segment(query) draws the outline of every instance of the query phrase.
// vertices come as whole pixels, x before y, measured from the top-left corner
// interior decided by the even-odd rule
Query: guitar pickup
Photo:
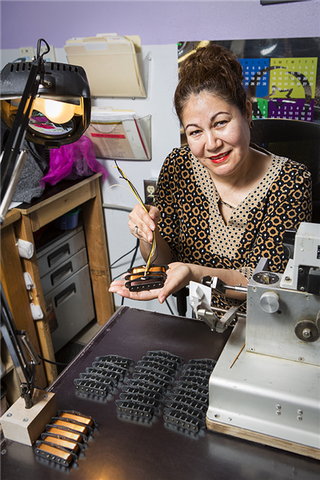
[[[79,378],[81,379],[92,380],[96,382],[99,382],[107,386],[111,392],[116,388],[117,384],[117,382],[113,378],[106,376],[102,375],[101,373],[85,372],[80,372],[79,374]]]
[[[175,401],[187,404],[193,404],[195,401],[197,405],[201,405],[207,409],[208,407],[208,396],[206,395],[201,394],[187,395],[184,390],[181,390],[180,393],[173,393],[167,394],[167,398],[168,397],[170,401]]]
[[[152,356],[144,355],[141,360],[137,362],[138,366],[141,362],[150,362],[172,368],[175,371],[181,369],[182,365],[181,363],[175,360],[172,360],[168,358],[158,355],[155,356],[151,355]]]
[[[71,451],[77,455],[78,456],[83,449],[86,444],[79,442],[73,440],[68,437],[64,436],[64,435],[47,432],[45,432],[41,434],[41,439],[46,442],[53,443],[59,447],[60,446],[61,446]]]
[[[84,434],[87,438],[92,435],[94,428],[91,426],[83,423],[73,418],[70,418],[66,415],[63,415],[55,417],[52,418],[53,424],[61,425],[66,426],[74,430]]]
[[[144,373],[139,373],[137,372],[133,374],[133,378],[140,380],[141,380],[147,383],[151,383],[155,385],[160,385],[166,388],[166,390],[171,383],[172,383],[172,379],[170,376],[162,374],[158,374]]]
[[[182,375],[179,379],[180,382],[184,382],[185,381],[194,385],[195,385],[208,388],[208,385],[209,377],[205,377],[205,378],[198,376],[186,375]]]
[[[151,362],[139,361],[136,366],[134,372],[143,373],[163,374],[167,375],[173,380],[174,377],[176,372],[172,368],[154,363],[155,362]]]
[[[201,358],[197,359],[192,359],[189,361],[189,365],[190,364],[201,366],[208,367],[213,369],[214,368],[216,364],[216,360],[205,358]]]
[[[179,362],[177,363],[182,364],[184,363],[184,359],[181,357],[171,353],[167,351],[159,350],[151,350],[153,351],[148,351],[146,354],[146,356],[151,357],[163,357],[169,360]]]
[[[162,382],[155,384],[149,382],[143,379],[143,380],[137,378],[135,379],[128,379],[127,384],[122,386],[122,390],[125,391],[127,387],[140,388],[138,389],[148,390],[161,395],[165,394],[167,389],[167,385]]]
[[[115,401],[118,413],[122,416],[130,419],[135,421],[139,421],[150,422],[155,414],[156,410],[154,407],[149,406],[142,403],[137,403],[132,401],[120,400]]]
[[[207,384],[207,386],[200,386],[197,384],[185,381],[176,381],[174,385],[173,392],[176,393],[181,393],[180,390],[182,390],[188,394],[190,395],[197,394],[202,394],[208,396],[209,392],[209,388]]]
[[[172,410],[179,410],[189,415],[199,418],[203,420],[205,419],[206,415],[207,408],[203,408],[203,406],[199,408],[198,404],[195,402],[188,404],[170,400],[169,400],[165,402],[166,404],[165,413],[167,409]]]
[[[164,396],[160,393],[144,386],[144,385],[139,384],[138,386],[124,385],[122,388],[123,393],[120,394],[120,398],[125,398],[124,395],[129,394],[138,394],[143,395],[151,399],[158,400],[156,401],[162,402],[164,398]]]
[[[189,364],[185,366],[184,366],[181,372],[181,375],[190,374],[190,375],[205,376],[210,376],[213,370],[211,367],[206,367],[200,366],[196,364]]]
[[[202,420],[192,415],[190,415],[179,410],[169,409],[164,409],[164,418],[165,424],[173,426],[177,429],[181,429],[185,431],[193,433],[197,433],[205,427],[205,422]]]
[[[119,381],[119,376],[116,374],[110,374],[99,369],[92,367],[87,367],[85,372],[83,374],[83,372],[79,374],[79,377],[82,378],[82,375],[89,374],[92,376],[92,374],[100,376],[102,382],[107,384],[109,383],[114,389],[117,388]]]
[[[58,446],[54,443],[41,440],[36,440],[36,446],[34,451],[36,455],[48,461],[52,461],[56,463],[65,467],[70,467],[71,463],[77,462],[78,458],[76,454],[69,450],[61,446]]]
[[[159,265],[155,266],[151,266],[147,272],[144,267],[135,267],[128,270],[128,275],[124,277],[126,281],[125,283],[125,287],[132,291],[150,290],[158,288],[162,288],[167,277],[166,273],[165,273],[168,267],[166,266]]]
[[[85,442],[86,440],[87,442],[89,433],[86,427],[83,425],[70,422],[64,419],[63,420],[58,417],[53,417],[52,421],[53,421],[52,425],[59,428],[63,427],[68,429],[74,432],[82,434],[81,435]]]
[[[109,376],[113,377],[117,379],[117,381],[123,381],[126,376],[128,375],[128,371],[127,369],[117,365],[111,365],[107,363],[103,362],[93,362],[92,364],[93,368],[94,368],[100,371],[107,376]]]
[[[89,428],[93,430],[98,427],[98,422],[91,417],[92,416],[85,415],[81,413],[74,410],[58,410],[58,416],[61,418],[67,418],[71,420],[85,425]]]
[[[115,355],[103,355],[105,356],[100,356],[95,358],[94,362],[102,362],[108,364],[122,367],[128,370],[134,365],[134,360],[130,359],[131,358]]]
[[[100,382],[94,379],[90,378],[81,378],[77,379],[74,379],[74,384],[76,390],[87,395],[102,397],[106,397],[110,393],[112,392],[113,388],[109,383],[109,385],[103,382]]]
[[[54,434],[58,436],[62,436],[69,439],[69,440],[77,442],[79,444],[86,446],[86,442],[87,438],[84,434],[81,433],[71,429],[71,428],[60,425],[54,424],[55,425],[49,424],[46,427],[45,433],[50,434]]]
[[[161,407],[162,404],[163,403],[153,398],[145,396],[145,395],[137,393],[121,393],[120,395],[120,399],[123,400],[141,403],[153,407],[159,411],[160,406]]]
[[[184,381],[190,381],[194,383],[198,383],[200,385],[205,385],[210,382],[209,381],[211,373],[211,372],[200,371],[186,370],[182,370],[180,378],[179,376],[179,380]]]

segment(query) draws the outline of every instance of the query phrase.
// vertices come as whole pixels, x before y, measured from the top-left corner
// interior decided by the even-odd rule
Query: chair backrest
[[[313,209],[313,216],[312,221],[316,223],[320,222],[320,124],[316,123],[294,120],[273,118],[271,119],[254,119],[251,131],[251,142],[256,144],[275,154],[287,157],[298,162],[306,165],[311,174],[313,187],[312,189]]]

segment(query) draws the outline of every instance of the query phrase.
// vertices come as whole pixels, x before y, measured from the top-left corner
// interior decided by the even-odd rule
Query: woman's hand
[[[144,241],[151,244],[153,240],[153,233],[156,229],[156,225],[160,218],[160,213],[157,207],[150,205],[145,205],[148,211],[147,213],[141,204],[137,204],[129,214],[129,220],[128,225],[131,233],[140,240]]]
[[[161,289],[146,290],[142,290],[138,292],[133,292],[128,289],[125,285],[125,280],[116,280],[111,283],[109,290],[112,293],[116,293],[121,296],[127,298],[134,300],[147,301],[158,298],[158,294],[160,293]]]
[[[163,288],[160,289],[144,290],[137,292],[131,292],[125,286],[125,280],[117,280],[111,283],[109,290],[110,292],[118,294],[126,298],[143,301],[146,301],[158,298],[159,302],[162,303],[173,293],[188,285],[192,276],[192,267],[197,267],[192,265],[177,262],[170,264],[168,270],[166,271],[167,277]]]
[[[176,262],[170,264],[166,272],[167,278],[162,289],[147,290],[138,292],[130,292],[125,286],[125,280],[118,280],[111,283],[109,291],[113,293],[117,293],[124,297],[136,300],[142,300],[146,301],[158,298],[159,302],[163,303],[168,296],[186,286],[192,281],[200,283],[204,276],[217,276],[228,285],[239,285],[246,286],[248,281],[242,273],[235,270],[221,269],[216,269],[209,267],[203,267],[198,265]],[[226,297],[234,298],[243,301],[246,299],[246,293],[235,292],[232,290],[226,290]]]

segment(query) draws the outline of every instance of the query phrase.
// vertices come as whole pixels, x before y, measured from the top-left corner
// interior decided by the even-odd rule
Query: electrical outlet
[[[145,201],[146,204],[153,204],[154,202],[155,193],[156,191],[157,181],[153,179],[149,179],[151,180],[144,180]]]
[[[32,61],[35,55],[35,51],[33,47],[23,47],[19,48],[20,57],[22,57],[26,59],[25,61]]]

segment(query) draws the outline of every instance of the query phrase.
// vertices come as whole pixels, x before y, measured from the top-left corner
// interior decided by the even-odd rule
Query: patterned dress
[[[271,154],[272,158],[268,171],[257,187],[235,208],[226,224],[219,210],[219,195],[208,172],[193,155],[188,147],[175,148],[164,162],[158,181],[156,200],[161,216],[158,226],[161,234],[171,248],[173,261],[196,264],[211,267],[237,270],[241,272],[249,279],[261,257],[268,257],[270,270],[279,273],[283,272],[287,263],[282,244],[283,232],[288,229],[297,229],[300,223],[311,221],[311,175],[305,166],[289,159]],[[225,309],[239,302],[214,294],[212,299],[214,306]]]

